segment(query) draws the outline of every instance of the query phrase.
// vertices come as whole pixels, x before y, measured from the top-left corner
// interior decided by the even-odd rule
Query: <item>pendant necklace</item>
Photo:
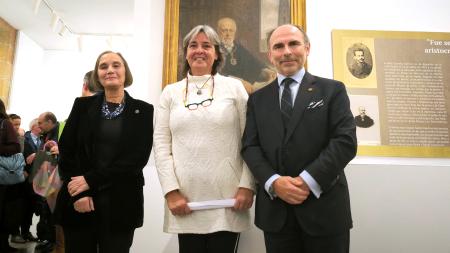
[[[196,94],[198,95],[202,95],[202,90],[208,81],[211,79],[212,75],[210,75],[208,79],[199,87],[198,88],[197,84],[194,84],[197,89],[197,90]]]

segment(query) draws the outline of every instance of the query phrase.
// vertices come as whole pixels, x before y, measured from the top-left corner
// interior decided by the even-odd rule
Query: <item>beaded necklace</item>
[[[108,119],[108,120],[113,119],[119,116],[123,111],[125,103],[125,97],[120,104],[115,108],[115,110],[111,112],[109,109],[108,102],[107,104],[106,99],[103,100],[102,109],[102,114],[103,118]]]

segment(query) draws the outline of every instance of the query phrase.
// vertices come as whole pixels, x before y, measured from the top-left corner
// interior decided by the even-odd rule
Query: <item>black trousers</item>
[[[132,246],[135,228],[119,228],[112,226],[111,222],[110,205],[110,200],[111,196],[108,191],[103,191],[102,193],[98,193],[94,200],[96,210],[95,211],[95,218],[94,222],[77,227],[63,226],[64,237],[65,241],[65,253],[129,253],[130,246]]]
[[[65,242],[65,253],[128,253],[133,241],[134,233],[134,229],[119,231],[100,231],[96,228],[76,227],[67,227],[63,227]]]
[[[55,227],[55,218],[52,213],[45,198],[40,196],[38,196],[38,200],[36,202],[37,213],[39,214],[39,221],[36,226],[37,233],[37,237],[42,240],[47,240],[53,243],[55,242],[55,234],[56,236]]]
[[[5,202],[6,186],[2,185],[0,185],[0,252],[6,252],[6,250],[9,246],[8,238],[9,236],[9,232],[7,228],[6,229],[4,212]]]
[[[349,244],[350,238],[349,231],[341,234],[329,236],[312,236],[305,233],[300,227],[294,212],[293,208],[288,208],[288,216],[285,224],[281,231],[277,232],[264,232],[265,244],[267,253],[349,253]]]
[[[179,244],[179,253],[236,253],[238,246],[240,234],[232,232],[224,231],[214,232],[216,233],[204,234],[178,234]]]

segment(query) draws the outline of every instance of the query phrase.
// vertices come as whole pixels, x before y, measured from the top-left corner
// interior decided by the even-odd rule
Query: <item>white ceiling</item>
[[[0,0],[0,17],[17,29],[22,31],[43,48],[47,50],[77,50],[77,38],[79,34],[91,34],[104,35],[106,39],[110,35],[115,35],[120,34],[131,35],[133,31],[134,0],[42,0],[38,10],[37,14],[33,14],[36,0]],[[65,32],[63,37],[58,34],[61,30],[63,24],[59,22],[54,32],[51,26],[53,16],[50,10],[45,3],[46,1],[72,32]]]

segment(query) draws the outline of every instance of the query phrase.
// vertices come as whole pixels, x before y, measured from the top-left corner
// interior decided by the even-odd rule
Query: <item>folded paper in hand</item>
[[[191,210],[198,210],[213,209],[222,208],[233,207],[235,203],[235,199],[225,199],[221,200],[213,200],[197,202],[190,202],[187,204]]]

